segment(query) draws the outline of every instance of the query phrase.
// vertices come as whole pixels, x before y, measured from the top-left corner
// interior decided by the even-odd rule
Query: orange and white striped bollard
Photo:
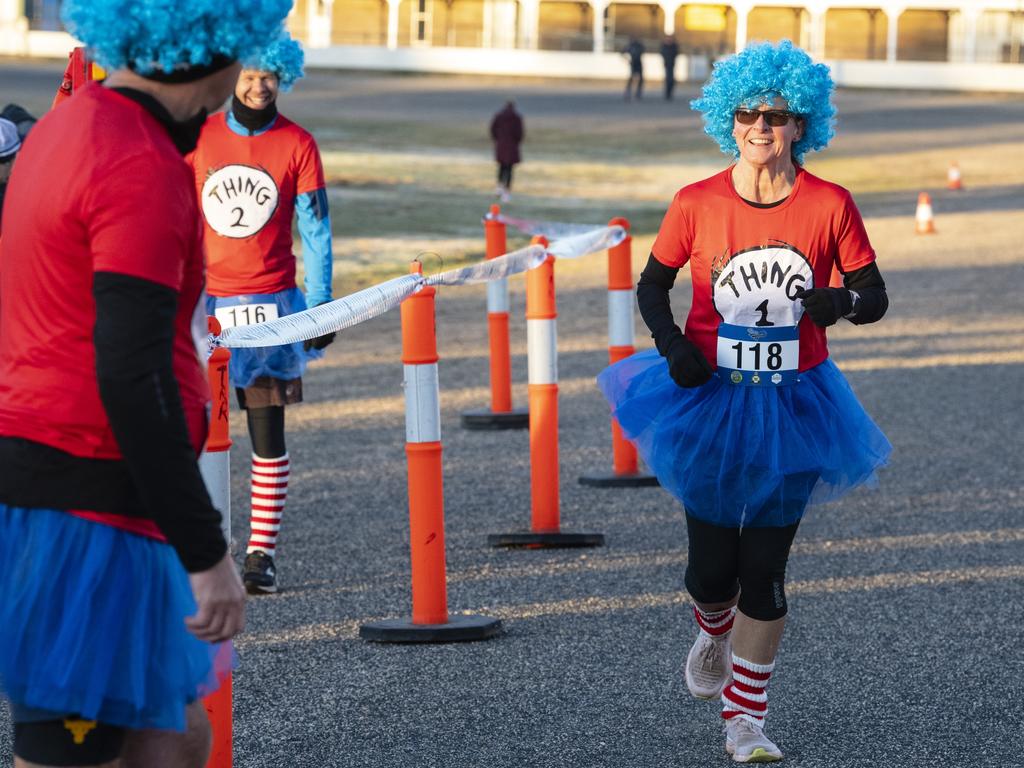
[[[622,242],[608,250],[608,320],[609,364],[613,364],[635,353],[635,327],[634,322],[635,284],[633,280],[631,238],[628,234]],[[639,471],[637,450],[633,444],[626,439],[616,419],[611,418],[613,461],[612,473],[589,474],[578,477],[582,485],[597,487],[632,487],[655,486],[659,484],[656,477]],[[630,225],[627,219],[619,217],[609,220],[609,226],[622,226],[628,233]]]
[[[922,191],[919,195],[915,216],[916,222],[915,228],[916,234],[932,234],[936,232],[930,194]]]
[[[212,404],[207,441],[199,460],[200,470],[214,507],[221,513],[222,530],[230,549],[231,543],[230,506],[230,450],[232,443],[229,433],[229,383],[228,372],[230,352],[222,347],[215,347],[208,362],[208,373]],[[204,705],[211,724],[212,734],[211,754],[206,768],[231,768],[233,760],[233,710],[232,677],[230,673],[221,683],[219,689],[204,699]],[[222,327],[215,317],[208,317],[208,327],[211,334],[219,335]]]
[[[489,430],[526,428],[530,420],[527,409],[514,409],[512,403],[509,328],[509,294],[507,277],[487,282],[487,298],[491,403],[490,409],[477,409],[461,413],[461,423],[464,428],[476,430]],[[507,253],[506,225],[498,219],[500,208],[497,204],[491,206],[489,216],[484,220],[486,259],[494,259]]]
[[[560,530],[560,500],[558,432],[557,313],[555,298],[554,271],[555,257],[549,254],[544,262],[527,273],[527,292],[528,382],[530,422],[531,508],[531,531],[490,535],[487,542],[493,546],[522,546],[534,548],[580,547],[601,546],[605,542],[602,534],[565,533]],[[532,243],[548,246],[547,239],[534,236]]]
[[[953,161],[950,165],[947,174],[947,189],[957,191],[963,189],[962,178],[962,174],[957,161]]]
[[[449,642],[487,639],[501,633],[501,620],[475,615],[449,616],[447,607],[442,459],[440,424],[438,362],[435,323],[435,288],[426,286],[401,303],[402,355],[404,375],[412,585],[412,618],[387,620],[361,625],[359,632],[361,639],[379,642]],[[413,261],[411,273],[422,274],[422,264]]]

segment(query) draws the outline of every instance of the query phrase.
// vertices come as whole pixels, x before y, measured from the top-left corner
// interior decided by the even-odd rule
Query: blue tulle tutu
[[[800,375],[800,382],[786,387],[736,386],[715,377],[699,388],[680,388],[670,377],[666,361],[654,349],[640,352],[605,369],[597,380],[626,436],[632,441],[663,487],[679,499],[693,516],[721,526],[785,526],[800,520],[807,504],[834,500],[857,485],[877,483],[876,470],[886,464],[893,448],[864,410],[840,371],[829,359]]]
[[[0,505],[0,689],[13,702],[25,708],[67,714],[133,729],[154,728],[183,731],[185,705],[216,690],[233,665],[234,654],[230,644],[212,645],[194,638],[184,626],[184,618],[197,610],[186,573],[170,545],[55,510],[14,508]]]
[[[302,376],[309,361],[322,358],[323,350],[304,350],[302,341],[291,344],[260,348],[234,348],[230,350],[229,376],[232,386],[245,387],[252,385],[256,378],[263,376],[284,380],[291,380]],[[270,295],[277,305],[279,317],[301,312],[307,308],[303,293],[296,287]],[[218,303],[222,306],[238,297],[221,297],[207,296],[207,313],[214,316]]]

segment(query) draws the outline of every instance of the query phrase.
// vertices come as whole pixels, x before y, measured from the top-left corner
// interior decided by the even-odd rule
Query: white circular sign
[[[713,279],[713,302],[724,323],[746,327],[763,326],[796,326],[804,313],[802,303],[795,299],[796,292],[814,287],[813,271],[807,259],[791,245],[757,247],[734,254]]]
[[[212,171],[208,176],[202,188],[201,203],[204,216],[210,227],[220,235],[231,238],[247,238],[259,232],[273,216],[279,202],[279,192],[273,177],[263,169],[244,165],[228,165]]]

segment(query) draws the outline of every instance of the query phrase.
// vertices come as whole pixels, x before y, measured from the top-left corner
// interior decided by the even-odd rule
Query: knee
[[[687,566],[685,574],[685,586],[690,595],[695,602],[706,605],[730,602],[735,596],[738,588],[737,575],[734,571],[719,564],[708,562],[697,564],[691,561]]]
[[[785,570],[776,568],[749,568],[740,570],[740,596],[737,608],[745,615],[758,621],[772,621],[783,618],[788,610],[785,589]]]

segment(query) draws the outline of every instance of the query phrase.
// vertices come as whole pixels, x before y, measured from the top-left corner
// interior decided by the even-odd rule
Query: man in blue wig
[[[704,114],[705,130],[735,162],[730,168],[680,190],[668,208],[637,289],[638,305],[657,346],[606,369],[598,380],[619,422],[661,482],[684,506],[690,548],[685,578],[699,631],[685,662],[685,680],[694,697],[721,700],[726,750],[737,763],[782,760],[782,751],[763,732],[768,706],[767,688],[786,619],[785,571],[791,545],[808,504],[835,499],[854,486],[875,481],[875,470],[887,463],[892,447],[862,407],[828,354],[825,329],[841,319],[860,325],[880,320],[889,302],[863,222],[848,190],[809,174],[800,164],[806,152],[824,148],[833,134],[830,71],[789,42],[756,45],[717,63],[700,99],[691,104]],[[684,331],[675,323],[668,297],[679,269],[689,263],[693,295]],[[827,287],[834,266],[844,275],[844,287]]]
[[[5,206],[0,263],[0,595],[0,686],[13,707],[15,765],[202,767],[209,752],[209,726],[199,698],[215,690],[234,662],[229,640],[244,624],[244,593],[196,462],[205,440],[209,389],[206,379],[202,233],[191,170],[185,162],[207,114],[223,105],[237,80],[238,62],[279,35],[289,0],[64,0],[63,22],[111,75],[89,85],[38,121],[13,170]]]
[[[302,75],[303,54],[299,44],[285,34],[244,63],[229,110],[208,119],[191,160],[205,226],[208,279],[208,310],[226,327],[263,322],[332,300],[332,239],[325,180],[318,148],[312,135],[277,111],[277,92],[289,90]],[[274,557],[288,490],[290,460],[285,441],[285,406],[303,401],[302,378],[308,360],[320,358],[335,334],[328,334],[312,341],[259,349],[238,349],[231,354],[230,375],[241,407],[245,410],[252,445],[250,533],[242,577],[249,594],[275,593],[278,585]],[[292,217],[297,217],[303,252],[306,296],[296,287],[296,260],[292,245]]]

